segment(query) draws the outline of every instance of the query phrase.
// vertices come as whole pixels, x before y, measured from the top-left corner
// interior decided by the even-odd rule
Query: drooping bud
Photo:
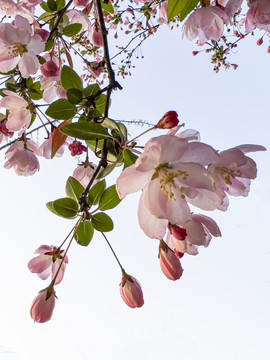
[[[102,34],[100,26],[96,21],[93,27],[92,39],[91,39],[94,46],[98,47],[102,47],[103,45],[103,41]]]
[[[58,77],[60,74],[60,69],[57,65],[53,60],[48,60],[50,61],[46,61],[40,68],[41,72],[44,77],[45,78]]]
[[[140,307],[144,304],[143,293],[140,285],[138,281],[133,277],[129,275],[125,274],[124,273],[120,284],[120,293],[123,300],[129,307],[133,308]]]
[[[179,122],[178,115],[175,111],[170,111],[166,113],[165,114],[159,121],[156,126],[156,128],[165,129],[170,129],[178,125]]]
[[[71,152],[71,154],[72,156],[81,155],[82,153],[87,151],[87,149],[84,145],[83,146],[81,142],[75,140],[68,146],[70,147],[68,147]]]
[[[182,276],[183,270],[183,269],[180,262],[178,257],[177,256],[169,247],[165,242],[161,240],[160,242],[159,251],[159,256],[161,269],[165,276],[169,279],[174,281],[178,279]]]
[[[170,223],[168,224],[168,228],[171,234],[175,239],[180,240],[185,240],[185,239],[187,235],[186,229],[181,227],[177,225],[174,225]]]
[[[263,38],[259,38],[261,39],[258,39],[256,43],[257,43],[258,46],[262,45],[263,41]]]
[[[43,323],[48,321],[51,319],[55,304],[55,292],[53,288],[53,286],[49,286],[49,287],[39,292],[39,293],[35,298],[32,303],[30,313],[32,319],[36,322]]]

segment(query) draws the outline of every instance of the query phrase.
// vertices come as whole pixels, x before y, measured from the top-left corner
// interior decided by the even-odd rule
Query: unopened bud
[[[196,56],[198,53],[198,51],[193,51],[192,54],[194,56]]]
[[[177,225],[173,225],[169,223],[168,227],[171,234],[175,239],[180,240],[185,240],[187,233],[186,229],[181,227]]]
[[[120,284],[120,293],[123,300],[129,307],[133,308],[140,307],[144,304],[143,293],[140,285],[138,281],[133,277],[129,275],[125,274],[123,274],[122,280]]]
[[[166,113],[165,114],[159,121],[156,126],[156,128],[163,129],[170,129],[178,125],[179,122],[178,115],[175,111],[170,111]]]
[[[261,39],[258,39],[256,43],[257,43],[258,46],[262,45],[263,41],[263,38],[259,38]]]

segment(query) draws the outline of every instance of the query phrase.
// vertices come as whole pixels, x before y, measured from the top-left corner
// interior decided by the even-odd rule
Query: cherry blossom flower
[[[229,0],[225,6],[224,10],[230,20],[230,23],[233,24],[233,22],[232,20],[235,14],[241,7],[243,0]]]
[[[180,262],[178,257],[175,254],[164,241],[160,241],[159,252],[160,266],[162,271],[167,278],[171,280],[177,280],[182,276],[183,270],[183,269]]]
[[[64,250],[60,250],[60,249],[54,246],[42,245],[35,252],[35,254],[40,254],[28,262],[28,266],[29,270],[33,273],[37,273],[38,276],[43,280],[47,279],[51,275],[52,280],[53,280],[58,270],[63,258]],[[68,263],[68,258],[66,255],[54,283],[56,285],[62,281],[67,263]]]
[[[8,160],[4,165],[4,168],[7,169],[13,167],[17,175],[21,175],[26,176],[33,175],[40,168],[38,159],[36,155],[43,156],[37,144],[29,140],[26,141],[20,140],[14,143],[8,150],[5,154]]]
[[[60,69],[56,62],[52,60],[48,60],[50,61],[46,61],[43,65],[40,66],[40,70],[44,78],[52,78],[56,80],[60,80]]]
[[[123,300],[129,307],[134,308],[139,307],[137,308],[142,307],[144,303],[143,294],[141,287],[138,281],[133,277],[124,273],[120,284],[120,293]]]
[[[49,286],[49,287],[39,292],[39,293],[35,298],[32,303],[31,307],[30,312],[31,317],[35,322],[42,323],[49,321],[51,319],[55,305],[55,296],[56,298],[55,292],[52,286]]]
[[[9,113],[6,124],[7,129],[12,132],[17,131],[21,131],[19,130],[25,131],[29,125],[31,121],[32,113],[28,102],[19,95],[12,91],[8,90],[3,90],[3,92],[6,96],[0,100],[0,106],[8,109]]]
[[[253,31],[256,26],[259,30],[263,30],[269,32],[270,30],[270,10],[269,1],[267,0],[256,0],[251,3],[251,4],[249,9],[246,15],[246,19],[245,26],[247,33],[249,33]]]
[[[218,160],[209,165],[208,170],[215,179],[217,186],[219,186],[221,190],[233,196],[247,196],[249,192],[251,183],[250,179],[255,179],[257,175],[256,163],[250,158],[245,155],[245,153],[266,150],[263,146],[255,145],[241,145],[224,151],[219,154],[220,156]],[[226,197],[220,209],[225,210],[228,205],[228,200]]]
[[[159,9],[159,18],[157,20],[158,23],[161,24],[167,23],[168,19],[167,18],[167,11],[168,1],[165,1],[164,3],[163,1]]]
[[[73,177],[85,188],[86,188],[92,176],[95,171],[96,167],[96,165],[92,164],[87,161],[78,166],[74,171],[73,173]],[[93,183],[93,185],[98,181],[100,180],[95,180]]]
[[[18,15],[15,17],[15,26],[8,23],[0,23],[0,72],[6,73],[14,69],[18,64],[22,77],[28,78],[30,74],[35,74],[39,67],[39,62],[36,55],[40,54],[44,50],[45,44],[40,36],[36,34],[32,35],[30,26],[27,20]]]
[[[207,164],[217,161],[218,155],[216,151],[208,145],[198,142],[190,142],[186,139],[169,135],[164,135],[152,139],[146,144],[144,152],[136,161],[135,164],[125,169],[118,178],[116,183],[116,187],[119,197],[123,198],[128,194],[143,189],[139,206],[139,211],[145,213],[145,205],[153,216],[162,219],[167,219],[174,224],[183,223],[190,218],[190,211],[186,201],[193,203],[197,206],[205,210],[212,210],[218,208],[222,202],[224,194],[216,194],[215,189],[214,179],[204,167]],[[203,196],[200,194],[201,190],[205,190],[209,196]]]
[[[103,62],[93,61],[88,63],[88,67],[89,71],[94,78],[100,77],[99,76],[103,71]]]
[[[187,39],[192,40],[198,37],[200,41],[204,42],[209,40],[213,40],[218,41],[221,37],[223,33],[224,29],[224,23],[228,23],[228,18],[225,12],[220,8],[216,6],[207,6],[198,9],[191,13],[184,25],[183,32],[183,36],[187,36]]]

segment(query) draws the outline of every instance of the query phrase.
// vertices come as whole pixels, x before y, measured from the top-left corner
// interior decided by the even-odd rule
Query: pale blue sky
[[[69,256],[70,261],[63,282],[56,287],[58,298],[52,320],[44,324],[34,324],[29,314],[30,305],[37,292],[48,285],[29,272],[26,266],[36,248],[42,244],[60,244],[72,226],[72,222],[55,216],[46,209],[45,202],[64,196],[65,181],[76,166],[76,159],[71,162],[69,154],[65,154],[64,159],[42,160],[40,173],[28,178],[17,177],[13,170],[2,169],[2,186],[0,215],[2,220],[2,246],[0,254],[1,294],[0,360],[45,360],[49,358],[110,360],[161,359],[175,357],[184,360],[268,360],[270,348],[269,340],[270,262],[269,215],[270,193],[269,179],[270,171],[269,152],[250,154],[258,162],[258,178],[253,182],[249,198],[232,198],[228,213],[216,212],[210,215],[219,223],[223,237],[213,240],[207,249],[202,249],[197,257],[183,256],[184,275],[179,281],[173,282],[166,279],[161,272],[157,258],[158,242],[147,238],[139,228],[136,216],[139,194],[130,195],[111,215],[115,223],[115,230],[108,236],[127,272],[139,280],[144,291],[145,305],[140,309],[129,309],[120,299],[119,288],[121,274],[103,239],[97,235],[87,249],[72,244]],[[132,120],[144,119],[154,124],[167,110],[176,110],[187,128],[194,128],[200,131],[202,140],[220,150],[246,143],[260,144],[269,148],[269,69],[270,55],[266,53],[266,47],[256,47],[256,38],[245,39],[231,62],[239,63],[239,69],[214,73],[205,53],[192,58],[191,52],[196,49],[195,45],[181,39],[181,29],[173,31],[165,27],[142,47],[144,59],[137,61],[132,77],[120,81],[124,89],[113,95],[111,117]],[[128,127],[131,134],[138,134],[141,127]],[[1,349],[14,351],[13,355],[1,353]]]

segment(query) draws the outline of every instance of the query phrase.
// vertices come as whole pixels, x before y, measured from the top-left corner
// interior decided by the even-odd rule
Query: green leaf
[[[67,120],[73,118],[76,113],[76,110],[74,105],[70,103],[67,99],[59,99],[51,104],[48,108],[45,113],[52,118],[58,120]]]
[[[103,142],[104,141],[100,140],[96,142],[95,140],[87,140],[86,143],[89,148],[99,157],[100,157],[102,153]],[[107,156],[107,160],[110,164],[112,162],[116,162],[120,161],[119,156],[119,154],[117,154],[113,145],[111,141],[108,141],[107,144],[107,149],[108,153]]]
[[[83,90],[82,82],[80,76],[73,70],[69,67],[65,65],[66,66],[63,66],[61,73],[61,81],[62,85],[66,91],[72,88]]]
[[[40,5],[42,9],[46,12],[50,12],[50,10],[46,2],[42,2]]]
[[[75,123],[65,126],[60,130],[67,135],[80,139],[85,140],[89,140],[102,139],[109,138],[110,136],[102,125],[84,121],[80,121],[80,122]]]
[[[112,4],[109,2],[105,4],[102,0],[101,2],[101,5],[104,10],[112,14],[114,14],[114,10]]]
[[[100,91],[100,87],[96,84],[91,85],[87,86],[84,90],[84,93],[85,97],[93,96],[94,95]]]
[[[42,21],[41,20],[45,22],[49,21],[55,17],[55,14],[50,12],[46,12],[42,14],[38,19],[38,21]]]
[[[103,180],[98,182],[89,190],[88,197],[87,201],[89,205],[89,206],[94,205],[96,205],[99,201],[100,198],[104,192],[105,188],[106,188],[106,184],[105,180]]]
[[[104,232],[108,232],[112,230],[113,230],[113,223],[112,219],[106,214],[101,212],[92,216],[92,217],[91,221],[93,226],[97,231]]]
[[[66,37],[71,37],[79,33],[82,27],[82,24],[76,23],[75,24],[71,24],[66,26],[63,30],[63,35],[68,36]]]
[[[169,0],[168,2],[167,11],[167,15],[168,23],[176,16],[180,14],[180,17],[184,17],[183,18],[181,21],[193,10],[199,1],[200,0]],[[183,15],[182,13],[183,11]]]
[[[93,109],[91,110],[90,110],[87,116],[87,119],[92,120],[92,119],[101,118],[102,116],[102,115],[98,110],[94,109]]]
[[[47,7],[48,5],[49,10],[53,12],[57,10],[57,4],[55,0],[48,0],[47,3]]]
[[[47,208],[55,214],[62,217],[70,219],[72,219],[76,217],[78,210],[78,205],[76,201],[70,198],[63,198],[47,203]]]
[[[66,184],[66,196],[78,202],[84,190],[84,187],[74,178],[70,176],[67,181]]]
[[[85,222],[81,222],[74,233],[75,239],[77,242],[79,244],[83,246],[88,246],[93,237],[94,229],[92,223],[89,221],[83,221]]]
[[[100,199],[99,204],[99,210],[103,210],[102,211],[111,209],[115,207],[119,204],[121,200],[118,195],[116,191],[115,185],[113,185],[111,186],[105,190]]]
[[[138,157],[139,156],[137,156],[130,151],[131,150],[124,149],[123,156],[124,154],[124,168],[128,167],[134,164],[136,161]]]
[[[29,95],[31,99],[36,100],[40,100],[42,97],[43,91],[38,90],[34,88],[30,88],[28,91],[28,95]]]
[[[95,105],[96,103],[96,110],[100,111],[103,114],[105,110],[106,100],[106,96],[104,95],[100,95],[97,99]]]
[[[65,0],[56,0],[57,5],[57,9],[58,11],[62,10],[65,6]]]
[[[193,11],[197,4],[198,4],[199,0],[190,0],[186,5],[182,11],[181,10],[180,17],[180,21],[182,22],[191,11]]]
[[[69,88],[71,89],[68,89],[67,94],[66,92],[68,100],[73,104],[77,104],[78,103],[82,100],[83,96],[83,92],[81,90],[73,88]]]
[[[51,50],[54,44],[54,39],[50,38],[52,39],[50,39],[46,42],[44,51],[48,51]]]

